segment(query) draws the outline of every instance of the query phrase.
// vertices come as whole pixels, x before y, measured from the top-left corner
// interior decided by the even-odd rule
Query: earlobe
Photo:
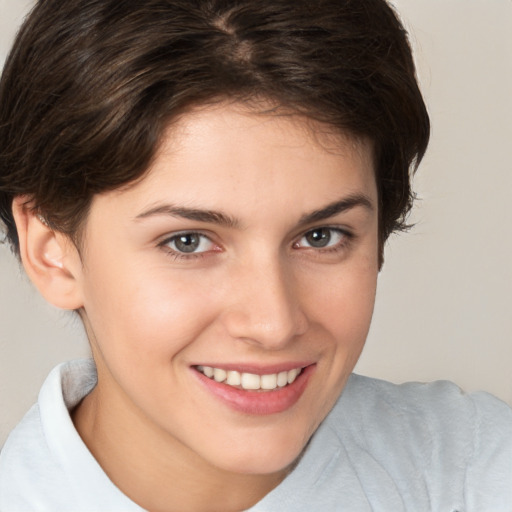
[[[62,309],[76,310],[83,306],[80,286],[81,264],[80,257],[76,248],[66,235],[52,229],[45,221],[31,206],[28,198],[20,195],[13,200],[13,213],[18,233],[20,246],[20,254],[24,268],[33,283],[48,302]]]

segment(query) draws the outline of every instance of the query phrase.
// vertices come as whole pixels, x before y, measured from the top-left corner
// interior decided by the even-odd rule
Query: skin
[[[98,371],[98,385],[72,414],[77,431],[114,483],[128,496],[147,510],[169,510],[169,503],[180,503],[179,511],[241,510],[254,504],[284,479],[309,439],[338,398],[362,350],[370,324],[378,272],[378,202],[370,144],[339,135],[329,134],[325,127],[297,116],[258,115],[239,105],[225,104],[189,112],[169,131],[147,176],[129,188],[95,196],[86,224],[81,254],[61,237],[47,243],[45,266],[67,275],[67,292],[84,319]],[[235,410],[214,396],[199,380],[194,365],[216,366],[250,364],[260,366],[306,362],[313,368],[305,389],[297,402],[282,413],[248,414]],[[174,236],[189,232],[203,235],[196,253],[179,253]],[[170,210],[169,206],[222,213],[223,217],[192,220]],[[315,220],[310,214],[349,198],[350,207]],[[326,247],[312,246],[310,234],[315,231],[331,238]],[[54,289],[45,291],[45,282],[39,286],[49,299],[61,306],[67,302]]]

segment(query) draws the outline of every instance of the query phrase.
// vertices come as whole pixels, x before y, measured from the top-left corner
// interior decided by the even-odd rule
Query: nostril
[[[307,329],[307,320],[301,312],[275,309],[272,311],[258,310],[256,306],[249,304],[247,309],[250,311],[231,310],[223,315],[226,329],[231,337],[262,345],[266,345],[270,348],[280,348],[292,341],[298,336],[302,335]]]

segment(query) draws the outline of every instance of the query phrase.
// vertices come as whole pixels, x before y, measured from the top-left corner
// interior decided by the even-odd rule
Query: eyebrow
[[[157,206],[136,216],[136,220],[158,215],[169,215],[175,217],[179,217],[200,222],[216,224],[231,228],[238,228],[239,224],[238,220],[221,212],[216,211],[174,206],[170,204],[166,204],[159,206]]]
[[[168,204],[163,204],[152,208],[136,216],[136,220],[143,219],[154,216],[163,215],[168,215],[201,222],[215,224],[231,228],[240,228],[240,223],[237,219],[219,211],[190,208]],[[302,216],[299,221],[299,225],[312,223],[327,219],[341,213],[356,207],[362,207],[372,212],[374,208],[372,201],[367,196],[360,194],[349,196],[329,204],[322,208]]]
[[[370,212],[374,210],[373,204],[369,197],[361,194],[352,195],[335,202],[331,203],[324,207],[302,216],[298,224],[308,224],[324,220],[356,207],[362,207]]]

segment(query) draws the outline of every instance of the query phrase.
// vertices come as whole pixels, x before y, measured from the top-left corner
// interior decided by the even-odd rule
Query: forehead
[[[315,202],[326,203],[343,195],[363,194],[376,198],[372,145],[367,141],[338,133],[326,125],[298,115],[269,113],[253,110],[238,104],[224,104],[199,108],[184,115],[167,130],[151,166],[143,178],[128,188],[110,193],[115,202],[125,203],[133,208],[140,208],[169,199],[191,207],[234,209],[264,208],[266,202],[275,201],[304,209],[315,209]]]
[[[170,125],[163,138],[157,157],[196,144],[205,144],[222,147],[227,143],[232,151],[236,151],[236,143],[251,139],[260,144],[262,148],[285,147],[299,155],[301,148],[313,149],[320,153],[344,156],[353,152],[359,152],[364,157],[373,155],[373,145],[369,139],[344,132],[338,128],[262,99],[246,103],[227,101],[217,104],[196,107],[186,113]]]

